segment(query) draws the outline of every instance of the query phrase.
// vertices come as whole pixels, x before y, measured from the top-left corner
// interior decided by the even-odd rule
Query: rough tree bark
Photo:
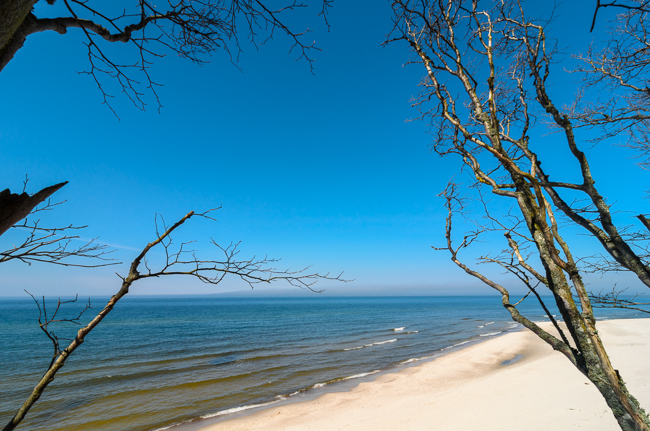
[[[33,7],[38,0],[0,0],[0,71],[4,68],[22,46],[28,34],[30,34],[30,28],[33,23],[33,19],[27,19],[30,15]]]
[[[456,265],[501,293],[503,304],[514,320],[522,324],[568,358],[574,366],[594,383],[611,409],[621,429],[627,431],[650,431],[650,421],[638,402],[628,391],[622,378],[612,365],[597,331],[589,296],[578,267],[567,242],[561,235],[552,205],[571,216],[572,208],[564,208],[557,190],[566,189],[586,193],[600,210],[603,236],[593,233],[603,243],[612,243],[614,252],[624,252],[626,244],[617,243],[619,238],[603,199],[595,189],[585,154],[580,151],[569,119],[559,113],[546,89],[553,50],[547,50],[544,25],[526,18],[523,5],[517,0],[482,3],[462,0],[398,0],[393,3],[395,14],[394,40],[407,41],[416,57],[413,62],[423,65],[427,74],[421,84],[423,90],[416,104],[431,122],[437,135],[432,148],[441,155],[458,157],[474,179],[473,188],[486,187],[497,197],[510,199],[519,216],[509,213],[503,221],[486,213],[495,229],[505,234],[510,259],[485,257],[484,261],[497,263],[518,277],[544,305],[536,290],[538,285],[544,285],[553,296],[568,331],[568,336],[556,324],[560,339],[545,331],[519,313],[506,288],[466,265],[458,258],[459,251],[469,246],[485,229],[466,236],[458,247],[454,247],[452,239],[452,216],[464,207],[455,185],[451,184],[445,193],[448,211],[446,230],[447,250]],[[532,149],[535,142],[530,136],[535,124],[531,116],[547,114],[564,130],[564,143],[580,163],[583,184],[551,182],[541,169],[539,155]],[[528,245],[538,261],[537,266],[520,251]],[[629,260],[634,256],[625,255],[620,259],[632,267]],[[546,140],[539,145],[550,145]]]

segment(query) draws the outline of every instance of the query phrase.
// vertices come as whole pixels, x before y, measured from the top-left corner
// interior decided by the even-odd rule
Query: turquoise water
[[[411,362],[416,359],[438,355],[452,347],[489,338],[518,328],[501,305],[500,297],[430,297],[332,298],[315,296],[307,298],[126,297],[72,356],[19,429],[51,431],[68,430],[148,431],[244,408],[299,396],[317,388],[321,390],[336,382],[349,381]],[[7,423],[49,365],[51,346],[36,324],[38,311],[31,300],[0,300],[0,422]],[[543,310],[529,297],[519,308],[527,317],[544,321]],[[600,318],[633,317],[630,313],[600,310]],[[60,337],[72,337],[77,328],[71,324],[61,324]],[[64,310],[72,317],[81,305],[73,304]],[[95,313],[104,305],[105,300],[93,300]]]

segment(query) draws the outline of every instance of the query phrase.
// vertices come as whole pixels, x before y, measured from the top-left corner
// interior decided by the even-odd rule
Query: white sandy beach
[[[506,335],[457,351],[420,365],[378,377],[375,381],[364,383],[348,392],[326,394],[314,400],[269,408],[251,415],[206,426],[201,431],[232,431],[255,430],[273,431],[396,430],[494,430],[561,431],[566,430],[615,431],[620,429],[605,402],[593,385],[562,356],[527,330]],[[650,319],[601,321],[597,325],[614,365],[628,384],[628,390],[650,411],[650,375],[648,363],[650,356]],[[517,355],[523,355],[522,359],[510,365],[500,365],[504,361],[512,359]]]

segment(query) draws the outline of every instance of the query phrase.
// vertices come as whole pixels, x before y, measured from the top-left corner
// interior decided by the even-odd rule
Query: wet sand
[[[555,351],[527,330],[492,339],[443,356],[429,362],[393,373],[382,375],[372,382],[362,383],[348,392],[328,393],[314,400],[271,407],[249,415],[202,427],[200,431],[265,431],[400,430],[475,430],[490,431],[525,430],[529,431],[568,430],[615,431],[620,429],[602,397],[593,385],[561,354]],[[650,410],[650,375],[648,361],[650,354],[650,319],[598,321],[598,329],[615,367],[619,370],[629,389],[646,409]]]

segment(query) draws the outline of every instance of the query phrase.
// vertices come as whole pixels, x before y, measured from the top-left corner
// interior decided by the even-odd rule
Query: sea
[[[430,360],[445,353],[522,328],[510,319],[498,296],[362,297],[325,297],[315,294],[307,298],[240,298],[211,296],[125,297],[68,360],[19,428],[28,431],[151,431],[155,430],[190,431],[209,423],[277,404],[304,400],[327,392],[347,390],[378,375]],[[23,299],[0,299],[0,427],[8,423],[45,371],[52,357],[52,344],[37,325],[39,310],[31,298]],[[532,320],[549,320],[532,295],[517,307]],[[70,321],[50,325],[64,346],[67,338],[73,338],[78,326]],[[85,303],[80,299],[75,303],[62,304],[55,319],[76,318]],[[638,317],[632,311],[606,309],[596,311],[599,319]],[[81,320],[87,321],[102,308],[108,298],[94,299]],[[48,317],[52,317],[57,305],[56,300],[47,302]]]

